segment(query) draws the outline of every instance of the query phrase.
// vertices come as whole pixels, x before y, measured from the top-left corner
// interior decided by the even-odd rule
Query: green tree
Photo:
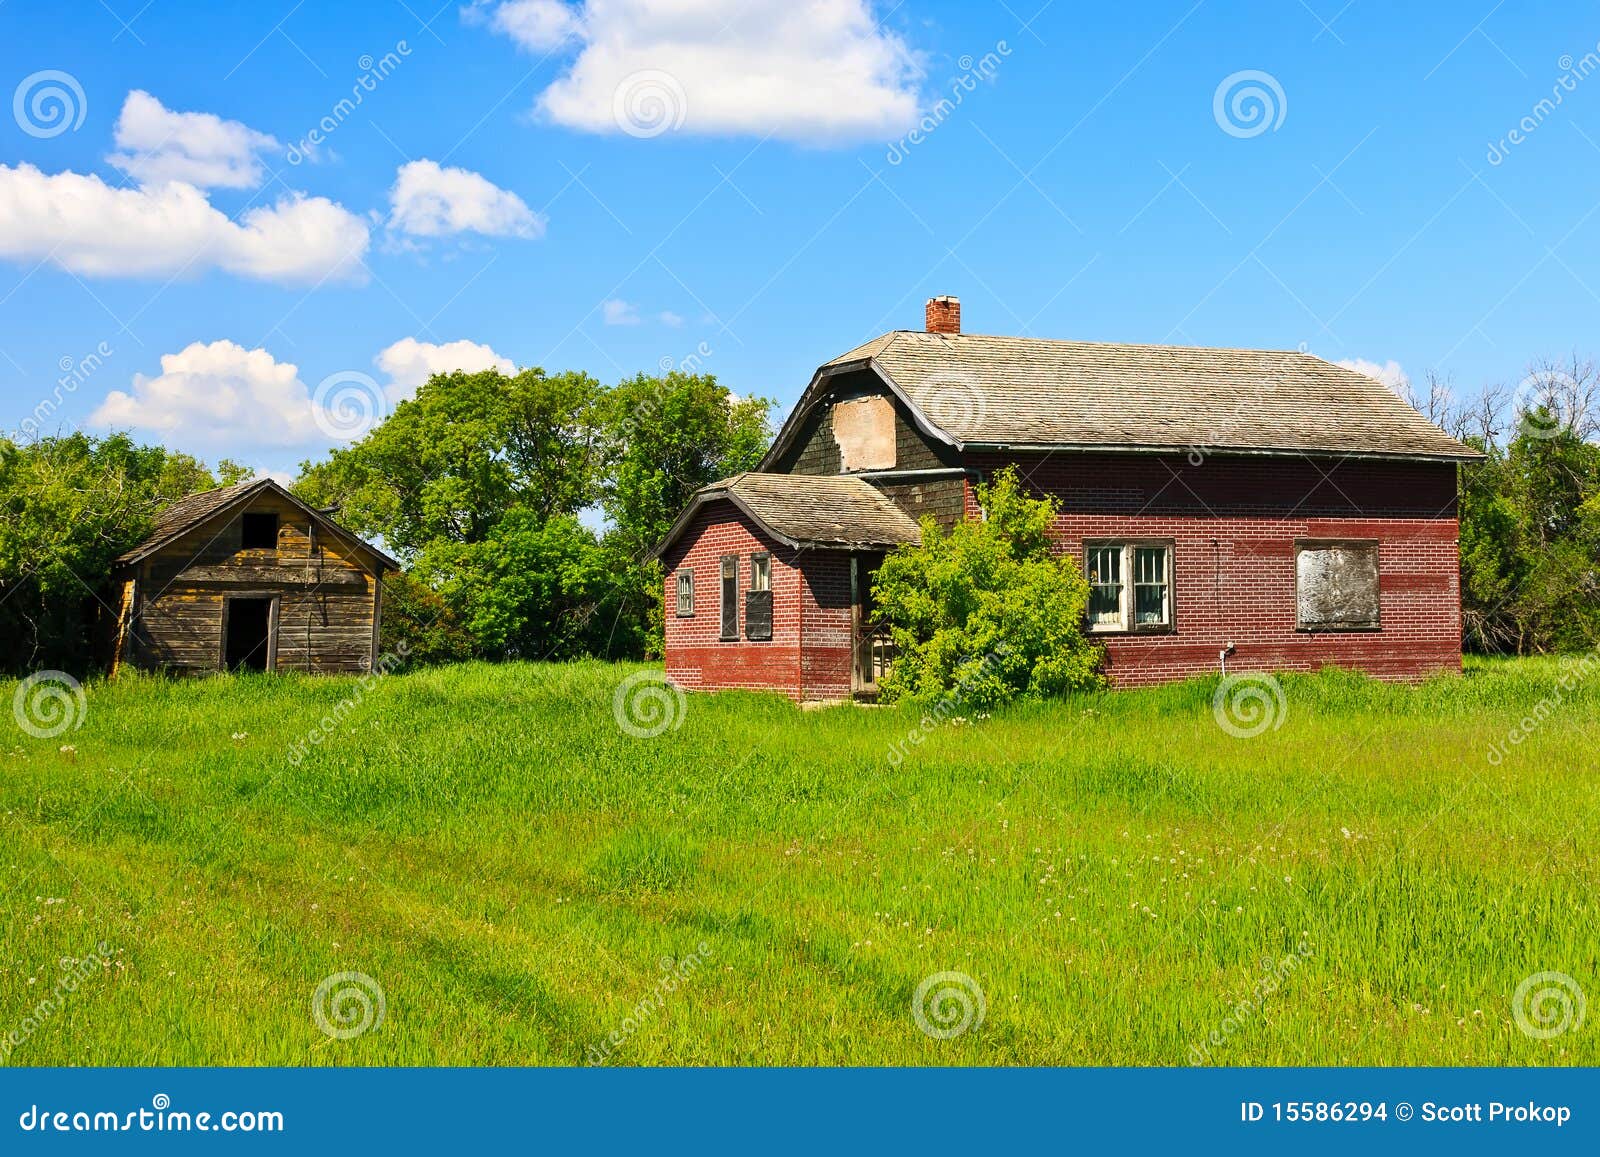
[[[14,673],[49,667],[82,674],[93,666],[92,629],[98,615],[110,613],[113,594],[105,587],[114,560],[148,536],[156,510],[176,499],[217,485],[206,466],[188,455],[136,444],[123,434],[97,439],[79,433],[18,444],[0,438],[0,647],[0,665]]]
[[[386,654],[403,654],[408,663],[426,665],[463,661],[473,657],[475,648],[472,637],[460,623],[454,611],[436,591],[413,576],[401,571],[386,573],[383,584],[380,647]]]
[[[435,543],[477,544],[486,541],[507,509],[527,509],[541,521],[585,509],[596,497],[602,390],[598,382],[578,372],[549,376],[537,368],[508,376],[496,370],[436,375],[358,443],[333,451],[324,462],[304,464],[295,491],[316,505],[339,505],[341,521],[359,534],[381,537],[388,548],[409,563]]]
[[[888,624],[898,653],[881,688],[885,698],[929,701],[953,695],[975,706],[992,706],[1020,696],[1049,697],[1102,686],[1103,650],[1084,636],[1088,585],[1072,559],[1052,555],[1050,529],[1056,513],[1055,500],[1029,498],[1010,467],[977,488],[985,519],[962,521],[945,535],[930,518],[924,521],[922,544],[901,546],[887,556],[872,586],[880,618]]]
[[[1487,455],[1486,461],[1463,468],[1460,495],[1462,602],[1465,643],[1477,649],[1525,654],[1593,647],[1600,639],[1600,488],[1600,448],[1585,440],[1555,407],[1539,406],[1517,416],[1516,432],[1504,446],[1487,436],[1471,439]]]
[[[768,419],[772,403],[764,398],[737,398],[711,376],[673,371],[661,376],[640,374],[611,389],[606,406],[606,479],[601,488],[601,502],[624,549],[641,558],[665,536],[696,490],[713,481],[755,467],[772,437]]]

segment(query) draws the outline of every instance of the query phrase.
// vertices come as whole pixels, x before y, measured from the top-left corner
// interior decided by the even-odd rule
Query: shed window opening
[[[721,561],[720,576],[721,584],[721,628],[720,635],[723,640],[733,640],[738,638],[738,606],[739,560],[737,556],[724,556]]]
[[[750,590],[758,592],[770,590],[770,555],[762,553],[752,555],[751,564]]]
[[[278,544],[279,520],[278,514],[274,512],[251,512],[241,515],[241,549],[252,549],[275,550]]]
[[[684,570],[678,572],[676,576],[676,613],[678,617],[693,617],[694,613],[693,571]]]
[[[1168,630],[1173,624],[1172,546],[1164,543],[1113,543],[1089,545],[1086,549],[1086,572],[1090,589],[1088,617],[1091,630],[1100,632]]]

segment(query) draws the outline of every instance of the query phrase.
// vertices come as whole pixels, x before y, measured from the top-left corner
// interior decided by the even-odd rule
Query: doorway
[[[229,598],[225,604],[224,667],[230,671],[266,671],[270,669],[270,654],[272,607],[274,601],[271,597]]]
[[[852,656],[852,694],[865,698],[874,698],[878,691],[878,683],[887,670],[892,654],[892,646],[887,628],[876,622],[876,603],[872,594],[872,579],[883,558],[881,552],[863,555],[851,554],[850,561]]]

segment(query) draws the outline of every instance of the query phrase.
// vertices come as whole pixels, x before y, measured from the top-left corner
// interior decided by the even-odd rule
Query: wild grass
[[[613,719],[613,691],[631,668],[598,664],[467,666],[392,675],[364,693],[353,679],[251,677],[91,684],[82,728],[46,740],[28,737],[2,714],[0,1044],[11,1064],[582,1064],[604,1040],[611,1064],[1598,1064],[1600,1015],[1543,1040],[1518,1029],[1512,1000],[1525,977],[1557,971],[1600,1001],[1599,672],[1534,660],[1470,663],[1466,676],[1395,687],[1345,673],[1285,678],[1282,725],[1249,739],[1231,737],[1213,717],[1214,679],[1013,709],[925,728],[910,708],[797,710],[781,699],[740,694],[689,697],[679,726],[651,739],[628,736]],[[370,975],[384,992],[384,1020],[352,1040],[328,1036],[311,1012],[319,982],[342,971]],[[983,992],[983,1021],[946,1040],[920,1032],[911,1007],[920,982],[940,971],[966,973]],[[109,958],[55,1000],[63,971],[104,944]],[[294,744],[350,699],[358,700],[297,763]]]

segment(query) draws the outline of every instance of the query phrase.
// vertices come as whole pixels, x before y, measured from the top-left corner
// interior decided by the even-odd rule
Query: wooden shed
[[[400,565],[270,479],[255,479],[183,498],[162,512],[150,539],[118,559],[112,577],[117,602],[111,666],[186,672],[242,670],[347,673],[371,670],[378,663],[382,575]]]

